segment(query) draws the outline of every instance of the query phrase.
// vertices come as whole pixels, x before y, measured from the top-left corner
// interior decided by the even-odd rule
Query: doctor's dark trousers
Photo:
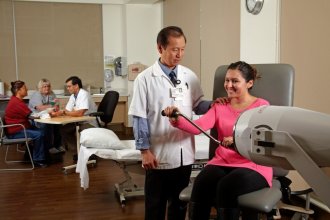
[[[189,184],[190,177],[192,166],[188,165],[186,166],[182,166],[178,168],[160,170],[156,169],[148,170],[146,171],[145,184],[145,220],[165,220],[166,206],[168,207],[167,214],[167,220],[184,220],[186,212],[187,207],[187,203],[180,200],[179,197],[180,192]]]

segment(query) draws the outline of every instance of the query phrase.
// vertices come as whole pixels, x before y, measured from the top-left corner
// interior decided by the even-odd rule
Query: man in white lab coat
[[[188,185],[191,172],[191,166],[194,162],[195,158],[194,140],[192,135],[172,127],[168,121],[168,117],[162,117],[161,112],[165,107],[173,105],[177,106],[183,113],[191,118],[193,110],[198,114],[206,112],[209,108],[211,102],[202,100],[203,94],[199,80],[195,73],[186,67],[179,64],[184,55],[186,43],[186,38],[180,27],[171,26],[161,29],[157,37],[157,47],[160,57],[154,64],[139,74],[134,83],[134,88],[132,100],[128,115],[133,115],[133,126],[137,149],[141,150],[142,160],[142,165],[146,171],[145,186],[145,220],[160,220],[165,219],[166,207],[168,203],[167,220],[184,220],[186,211],[186,203],[179,200],[179,193]]]

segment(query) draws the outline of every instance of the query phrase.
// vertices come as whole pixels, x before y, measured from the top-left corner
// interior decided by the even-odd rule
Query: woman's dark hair
[[[242,75],[246,82],[248,82],[251,80],[255,81],[256,80],[260,78],[261,78],[258,74],[256,68],[253,67],[249,64],[243,61],[237,61],[239,62],[232,63],[228,66],[227,70],[229,69],[234,70],[236,69],[240,71]],[[253,87],[249,88],[250,89]]]
[[[11,91],[14,96],[16,96],[18,90],[22,88],[25,84],[25,82],[18,80],[17,81],[11,82]]]
[[[181,28],[180,28],[176,26],[169,26],[164,28],[158,33],[157,40],[157,45],[159,45],[164,48],[166,48],[169,42],[168,43],[168,38],[171,36],[177,38],[183,36],[186,43],[186,38]]]
[[[70,77],[65,81],[66,83],[70,81],[72,81],[72,85],[74,85],[78,84],[79,88],[82,88],[82,82],[80,78],[76,76],[72,76]]]

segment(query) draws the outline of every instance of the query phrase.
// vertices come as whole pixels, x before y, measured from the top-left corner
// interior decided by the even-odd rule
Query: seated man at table
[[[82,88],[82,82],[80,78],[76,76],[70,76],[66,81],[66,86],[68,91],[71,95],[67,104],[64,110],[62,110],[55,112],[51,112],[51,116],[53,117],[67,115],[67,116],[78,117],[86,115],[93,112],[97,112],[97,108],[90,95],[87,91]],[[77,141],[75,134],[76,134],[76,128],[75,124],[71,123],[62,126],[61,131],[63,142],[68,148],[69,151],[73,150],[74,154],[73,159],[75,162],[77,159],[77,149],[76,145]],[[96,126],[96,121],[91,121],[93,122],[88,122],[80,123],[80,131],[88,128]]]

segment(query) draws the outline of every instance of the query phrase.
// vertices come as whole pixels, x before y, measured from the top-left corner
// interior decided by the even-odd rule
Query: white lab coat
[[[74,94],[71,95],[67,104],[65,108],[66,110],[71,111],[75,110],[87,109],[87,110],[84,115],[87,115],[93,112],[96,112],[97,110],[96,104],[95,103],[92,99],[89,93],[85,90],[81,88],[78,93],[77,99],[76,97],[75,99]]]
[[[179,167],[181,164],[181,151],[182,149],[183,165],[188,165],[194,162],[195,156],[194,139],[192,135],[171,126],[167,117],[161,116],[161,111],[167,107],[173,105],[178,107],[180,111],[189,117],[192,117],[192,109],[197,106],[202,99],[203,95],[199,80],[195,73],[183,66],[179,65],[177,72],[177,79],[182,82],[176,88],[180,87],[184,90],[182,100],[176,100],[171,97],[170,89],[174,87],[171,81],[163,71],[157,61],[153,65],[142,72],[138,76],[135,80],[132,100],[129,111],[129,115],[133,115],[148,119],[150,135],[150,149],[155,156],[159,163],[158,169],[170,169]]]
[[[88,115],[93,112],[96,112],[97,110],[96,104],[95,103],[89,93],[85,90],[81,88],[80,87],[77,98],[74,97],[74,94],[71,95],[67,104],[66,105],[65,109],[68,111],[79,110],[83,109],[87,109],[87,110],[84,114],[84,115]],[[97,123],[96,120],[94,120],[87,122],[89,123],[95,127],[97,127]]]

